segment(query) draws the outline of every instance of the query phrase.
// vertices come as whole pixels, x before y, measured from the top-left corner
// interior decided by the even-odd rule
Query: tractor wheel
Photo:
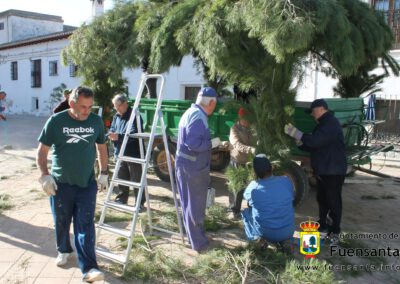
[[[228,151],[216,151],[211,153],[211,164],[210,166],[211,170],[216,171],[221,171],[225,169],[229,164],[230,160],[230,152]]]
[[[160,180],[167,182],[170,182],[170,178],[168,168],[166,152],[163,143],[159,143],[153,150],[152,161],[154,167],[154,171],[156,175],[160,178]],[[176,147],[171,143],[168,144],[170,153],[173,175],[175,170],[174,169],[175,157]]]
[[[295,207],[296,206],[300,205],[304,200],[308,194],[309,188],[308,179],[306,174],[302,167],[299,166],[299,165],[292,161],[290,161],[287,165],[284,170],[284,175],[288,176],[292,182],[294,186],[295,194],[295,198],[293,203]]]

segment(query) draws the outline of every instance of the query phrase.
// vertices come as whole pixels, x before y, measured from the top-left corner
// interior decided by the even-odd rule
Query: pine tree
[[[294,103],[296,91],[296,82],[300,82],[302,77],[302,67],[315,61],[339,78],[343,86],[348,79],[363,76],[376,67],[380,58],[391,67],[396,67],[387,55],[393,41],[393,35],[381,15],[373,10],[368,5],[357,0],[178,0],[172,1],[148,1],[118,2],[115,8],[88,26],[82,27],[72,38],[71,45],[66,49],[66,54],[81,66],[81,73],[89,82],[97,72],[103,70],[111,87],[122,83],[121,71],[125,68],[139,67],[145,65],[148,72],[165,72],[172,66],[178,66],[185,55],[192,54],[203,66],[208,80],[237,86],[244,91],[252,90],[258,97],[250,106],[254,115],[252,119],[260,139],[258,150],[267,153],[274,159],[284,159],[288,154],[288,144],[291,140],[284,135],[282,129],[284,124],[290,121],[294,111]]]

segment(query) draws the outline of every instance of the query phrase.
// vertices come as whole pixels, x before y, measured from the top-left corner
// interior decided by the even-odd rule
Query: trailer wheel
[[[211,170],[215,171],[219,171],[223,170],[229,165],[230,159],[230,152],[228,151],[216,151],[211,153],[211,162],[210,166]]]
[[[166,156],[166,152],[163,143],[159,143],[153,150],[152,161],[154,167],[154,171],[156,175],[160,178],[160,180],[167,182],[170,182],[170,178],[168,168]],[[174,174],[174,170],[175,156],[176,148],[172,143],[168,143],[171,158],[172,170]]]
[[[308,179],[306,174],[302,167],[299,166],[299,165],[292,161],[290,161],[287,165],[284,170],[284,175],[288,176],[291,180],[294,186],[295,194],[295,198],[293,203],[295,207],[296,206],[300,205],[304,200],[308,194],[309,188]]]

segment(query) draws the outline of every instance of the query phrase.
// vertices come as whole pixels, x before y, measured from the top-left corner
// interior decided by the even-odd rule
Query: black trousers
[[[319,207],[319,215],[321,226],[327,226],[327,214],[332,220],[332,225],[328,231],[336,234],[340,233],[340,226],[342,214],[342,196],[341,198],[342,188],[345,177],[344,175],[321,175],[317,177],[317,200]]]
[[[121,165],[118,174],[118,178],[124,180],[129,180],[135,182],[140,182],[141,177],[142,173],[142,164],[130,163],[123,161],[121,161]],[[127,186],[122,185],[118,185],[119,192],[116,198],[120,200],[121,202],[125,203],[128,201],[129,193],[129,187]],[[145,204],[146,198],[144,192],[142,196],[141,205]],[[135,187],[134,192],[136,200],[137,202],[138,191],[140,191],[136,188]]]
[[[244,190],[246,189],[241,189],[241,190],[235,193],[231,192],[229,192],[229,207],[233,213],[240,213],[241,211],[241,207],[243,198]],[[245,166],[242,164],[240,164],[235,161],[231,158],[230,165],[231,166],[236,168]]]
[[[242,199],[243,201],[244,188],[236,193],[229,192],[229,198],[230,208],[233,213],[240,213],[241,211]]]

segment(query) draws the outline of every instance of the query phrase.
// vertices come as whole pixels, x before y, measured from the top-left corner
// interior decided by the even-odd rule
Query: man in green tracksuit
[[[69,230],[72,218],[74,227],[74,239],[79,265],[84,277],[84,281],[89,282],[104,280],[104,274],[98,270],[95,252],[95,239],[94,216],[96,202],[97,186],[94,174],[94,164],[97,150],[99,157],[100,174],[97,181],[102,189],[107,188],[108,184],[107,163],[107,149],[105,143],[105,137],[104,124],[99,116],[91,112],[94,96],[92,90],[82,87],[78,87],[72,91],[69,102],[70,108],[54,115],[49,118],[40,135],[37,157],[37,163],[41,173],[40,182],[44,190],[50,197],[50,202],[54,220],[58,255],[56,263],[59,267],[66,264],[72,251],[69,236]],[[50,174],[47,168],[47,157],[51,146],[52,148],[52,166]]]

